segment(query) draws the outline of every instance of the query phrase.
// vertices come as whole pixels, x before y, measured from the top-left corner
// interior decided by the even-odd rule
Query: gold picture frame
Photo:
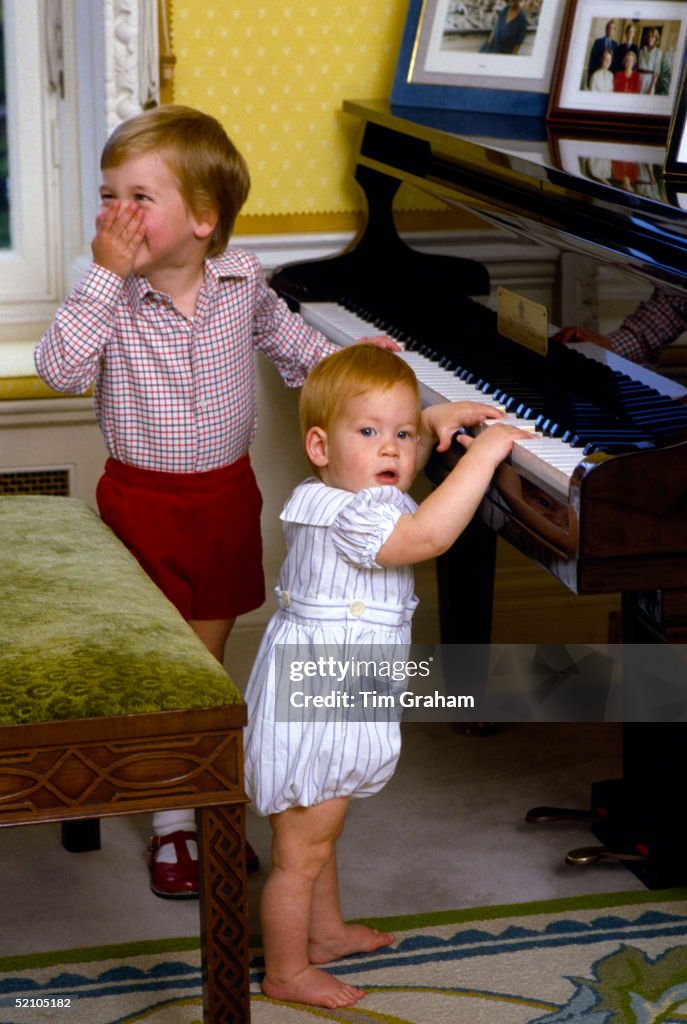
[[[173,51],[172,38],[172,0],[158,0],[158,37],[159,59],[160,103],[165,104],[173,102],[174,96],[174,73],[176,62],[176,57]]]

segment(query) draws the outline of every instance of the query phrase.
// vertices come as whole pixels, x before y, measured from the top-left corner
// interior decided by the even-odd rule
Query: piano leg
[[[448,551],[437,559],[437,580],[439,599],[439,620],[441,644],[489,645],[491,638],[497,535],[476,516]],[[470,598],[466,601],[466,591],[469,587]]]
[[[603,818],[593,825],[592,831],[605,845],[641,853],[645,859],[626,864],[649,889],[684,885],[687,881],[687,730],[683,722],[628,722],[623,725],[622,779],[594,784],[592,788],[592,805],[603,810]],[[638,606],[637,594],[625,594],[623,598],[623,643],[650,644],[670,643],[682,638],[685,623],[675,622],[659,627],[649,621]]]
[[[451,679],[450,658],[444,660],[445,692],[456,695],[472,690],[479,692],[480,685],[487,680],[489,672],[489,645],[491,637],[497,535],[476,517],[448,551],[437,559],[437,584],[438,588],[440,637],[442,645],[465,645],[460,654],[460,679]],[[471,735],[488,735],[494,731],[493,723],[468,721],[461,723],[462,730]],[[469,585],[470,599],[466,601],[466,590]]]
[[[622,778],[593,783],[589,815],[593,835],[603,843],[602,847],[586,847],[569,852],[565,860],[571,864],[589,864],[604,860],[621,861],[650,889],[687,885],[687,761],[686,750],[687,730],[683,722],[625,722],[623,726]],[[637,594],[625,594],[622,600],[623,642],[631,644],[656,644],[683,641],[687,622],[675,622],[661,628],[649,621],[638,606]],[[527,813],[526,820],[533,822],[585,818],[585,812],[567,812],[559,808],[536,808]],[[678,594],[676,604],[685,604]]]

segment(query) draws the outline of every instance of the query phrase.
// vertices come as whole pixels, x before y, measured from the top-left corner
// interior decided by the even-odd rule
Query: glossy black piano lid
[[[388,153],[393,150],[398,177],[398,157],[408,143],[409,162],[400,168],[412,178],[425,180],[427,187],[445,201],[470,206],[470,198],[489,202],[487,211],[481,204],[476,212],[498,226],[516,230],[549,245],[582,253],[631,271],[656,284],[687,292],[687,208],[687,183],[667,180],[661,173],[665,143],[659,137],[634,134],[629,138],[568,132],[548,125],[541,118],[506,118],[451,111],[390,107],[386,101],[346,101],[343,108],[376,129],[365,133],[359,155],[383,166]],[[652,188],[640,193],[586,175],[561,157],[563,142],[573,140],[581,154],[587,141],[593,148],[624,154],[638,147],[651,151]]]

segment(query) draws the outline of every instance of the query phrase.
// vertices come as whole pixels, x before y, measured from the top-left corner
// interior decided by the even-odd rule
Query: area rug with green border
[[[365,997],[353,1007],[334,1011],[267,1000],[260,991],[263,962],[259,948],[251,952],[251,1012],[253,1024],[315,1024],[326,1021],[354,1024],[636,1024],[673,1024],[687,1020],[687,889],[589,896],[374,920],[368,923],[396,933],[394,947],[339,961],[328,969],[367,991]],[[0,959],[0,1024],[196,1024],[202,1017],[199,944],[193,939],[165,940]]]

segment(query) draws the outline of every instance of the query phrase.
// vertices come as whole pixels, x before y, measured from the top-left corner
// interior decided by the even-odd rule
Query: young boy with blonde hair
[[[94,407],[109,455],[96,495],[101,514],[220,662],[235,618],[261,605],[264,599],[260,523],[261,498],[247,453],[256,429],[255,351],[259,350],[274,363],[288,386],[300,386],[309,370],[333,347],[322,334],[308,326],[266,285],[257,257],[227,246],[234,221],[249,192],[249,172],[241,155],[216,119],[191,108],[171,104],[149,110],[121,124],[109,137],[102,154],[101,204],[92,245],[93,263],[59,310],[34,355],[38,373],[55,390],[81,394],[95,383]],[[178,898],[197,894],[197,854],[193,813],[181,811],[153,815],[152,889],[159,895]]]

